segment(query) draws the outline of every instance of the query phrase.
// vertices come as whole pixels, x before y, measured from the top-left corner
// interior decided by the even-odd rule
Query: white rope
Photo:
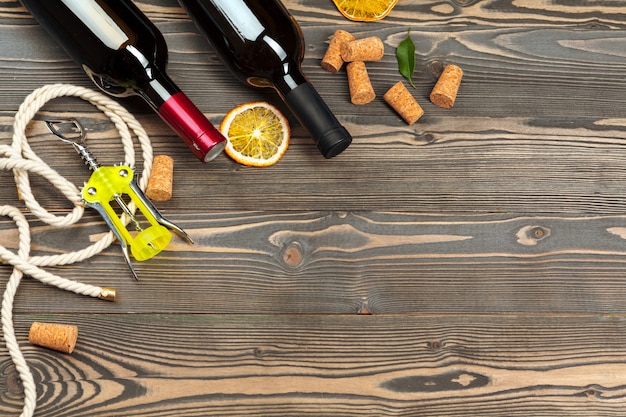
[[[79,189],[39,158],[29,146],[25,133],[28,124],[48,101],[58,97],[73,96],[89,102],[107,115],[119,132],[125,155],[125,164],[135,166],[135,157],[132,133],[137,137],[142,150],[143,172],[137,183],[142,190],[146,187],[152,164],[152,148],[148,135],[140,124],[127,110],[111,99],[96,91],[81,87],[63,84],[46,85],[32,92],[20,106],[15,116],[12,146],[0,145],[0,170],[12,170],[20,196],[31,213],[43,222],[58,227],[67,227],[79,221],[85,210],[81,203]],[[23,384],[25,399],[21,417],[32,417],[36,407],[36,389],[33,376],[17,343],[13,323],[13,301],[22,276],[26,274],[46,284],[87,296],[100,297],[107,291],[103,288],[81,283],[45,271],[42,267],[75,263],[95,255],[110,246],[114,239],[113,232],[106,233],[100,240],[81,250],[58,255],[30,256],[30,234],[28,222],[20,210],[12,206],[0,206],[0,216],[12,217],[18,229],[18,249],[16,254],[0,245],[0,261],[14,266],[2,299],[1,322],[6,346]],[[46,179],[74,205],[70,213],[62,217],[54,215],[41,206],[33,195],[28,174],[37,174]]]

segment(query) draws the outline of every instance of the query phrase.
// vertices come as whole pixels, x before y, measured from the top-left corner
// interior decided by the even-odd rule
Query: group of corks
[[[356,105],[364,105],[374,100],[376,96],[369,77],[365,62],[380,61],[384,55],[384,45],[381,39],[375,36],[358,39],[348,32],[340,29],[335,32],[330,41],[326,52],[321,62],[321,66],[328,72],[337,73],[345,62],[351,99],[352,103]],[[430,95],[431,102],[439,107],[450,108],[454,105],[463,74],[462,69],[454,65],[447,65],[435,85]],[[416,122],[425,112],[405,86],[403,82],[399,81],[384,94],[383,99],[410,125]]]

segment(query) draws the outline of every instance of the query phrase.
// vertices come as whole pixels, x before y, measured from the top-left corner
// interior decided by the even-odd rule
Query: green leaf
[[[415,57],[415,46],[410,36],[410,28],[407,35],[407,36],[398,46],[396,50],[396,56],[400,73],[408,80],[413,88],[416,88],[412,81],[412,77],[415,67],[416,60]]]

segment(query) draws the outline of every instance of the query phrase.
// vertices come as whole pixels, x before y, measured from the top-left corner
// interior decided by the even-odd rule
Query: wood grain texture
[[[561,316],[520,319],[514,316],[355,316],[175,315],[81,315],[43,317],[80,325],[79,345],[70,357],[27,345],[24,349],[41,391],[39,416],[102,416],[307,415],[373,415],[388,416],[527,415],[552,416],[620,415],[626,403],[624,397],[624,317]],[[17,386],[7,385],[0,410],[10,415],[18,401]],[[14,369],[3,363],[3,373],[14,377]],[[34,320],[42,317],[27,315],[22,320]]]
[[[121,294],[113,309],[142,313],[263,313],[354,314],[363,309],[375,314],[400,314],[429,313],[452,314],[508,313],[585,314],[622,312],[626,302],[624,291],[624,216],[590,217],[513,217],[502,215],[452,217],[403,213],[356,212],[352,213],[328,212],[220,212],[169,217],[188,231],[197,244],[193,247],[178,238],[158,257],[135,265],[140,278],[140,283],[132,281],[117,245],[83,263],[51,270],[97,285],[114,286]],[[97,217],[89,215],[80,226],[64,230],[33,224],[33,254],[51,254],[83,248],[106,230]],[[27,312],[35,305],[42,311],[54,312],[61,308],[105,313],[112,308],[110,304],[81,298],[28,280],[19,295],[16,310]],[[6,232],[2,244],[11,247],[18,240],[14,232]]]
[[[302,27],[306,48],[303,70],[354,138],[353,145],[335,159],[324,160],[309,137],[271,90],[255,90],[239,83],[226,69],[175,0],[143,0],[136,3],[164,33],[170,50],[169,74],[216,125],[234,105],[264,99],[284,110],[292,126],[292,144],[276,166],[259,170],[240,166],[224,155],[203,166],[139,99],[122,100],[150,134],[155,152],[174,157],[174,199],[158,204],[164,215],[186,229],[198,244],[190,246],[177,237],[159,257],[135,265],[141,281],[133,282],[117,245],[84,262],[49,269],[65,277],[118,289],[116,303],[83,298],[24,278],[14,308],[18,338],[36,378],[40,405],[35,416],[368,416],[621,416],[625,407],[626,227],[626,7],[615,1],[503,0],[400,1],[386,19],[372,23],[349,22],[326,0],[284,0]],[[15,0],[0,0],[0,144],[11,143],[13,116],[27,94],[45,84],[60,82],[92,87],[88,79]],[[45,105],[28,128],[29,143],[42,158],[78,185],[89,175],[73,150],[48,135],[42,120],[74,115],[87,127],[91,148],[101,163],[115,164],[124,158],[114,126],[95,107],[75,99],[62,98]],[[378,35],[386,46],[384,59],[366,65],[378,98],[366,106],[351,105],[345,71],[330,75],[319,66],[330,36],[339,26],[359,37]],[[395,59],[395,48],[410,30],[417,49],[414,95],[426,112],[416,125],[407,126],[381,98],[386,90],[401,79]],[[33,233],[33,255],[56,254],[83,248],[108,230],[96,213],[89,210],[79,224],[64,230],[44,225],[24,208]],[[79,325],[79,341],[73,355],[63,355],[27,344],[27,331],[32,321],[52,321]],[[444,64],[460,65],[465,74],[454,109],[440,109],[427,98]],[[22,390],[4,346],[0,346],[0,415],[19,415]],[[40,177],[30,178],[41,204],[62,215],[72,207]],[[11,173],[0,173],[0,203],[20,206]],[[0,218],[0,245],[16,250],[17,234],[10,219]],[[10,275],[10,267],[0,264],[0,283]]]

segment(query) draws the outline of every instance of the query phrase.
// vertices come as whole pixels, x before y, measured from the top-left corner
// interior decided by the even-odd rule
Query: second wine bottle
[[[351,135],[338,121],[316,90],[307,80],[300,67],[304,56],[304,41],[300,27],[282,3],[278,0],[179,0],[197,26],[206,36],[217,53],[235,75],[244,82],[255,87],[271,87],[275,89],[297,119],[312,135],[320,152],[327,158],[331,158],[346,149],[352,141]]]

